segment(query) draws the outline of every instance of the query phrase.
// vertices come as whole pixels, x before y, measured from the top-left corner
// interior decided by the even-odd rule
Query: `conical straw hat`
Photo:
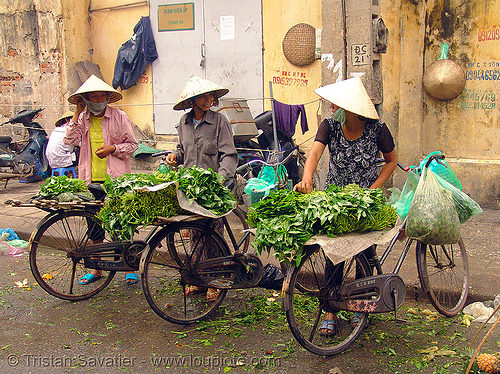
[[[450,100],[456,98],[463,90],[465,86],[466,80],[465,74],[461,66],[455,62],[447,59],[441,59],[434,62],[427,67],[423,76],[423,83],[426,90],[431,96],[440,100]]]
[[[109,100],[109,103],[114,103],[122,98],[122,94],[117,91],[112,87],[96,76],[92,75],[78,88],[78,90],[69,97],[68,101],[73,104],[77,104],[78,98],[81,94],[92,92],[102,91],[111,93]]]
[[[346,80],[318,88],[314,90],[320,97],[348,111],[370,119],[379,119],[379,116],[361,80],[359,77],[355,77]]]
[[[229,92],[230,90],[206,79],[194,75],[191,76],[183,90],[180,95],[173,108],[175,110],[181,110],[191,108],[193,103],[189,100],[192,98],[199,95],[210,92],[214,92],[215,98],[219,98],[223,96]]]
[[[74,113],[73,111],[66,111],[55,123],[55,125],[56,127],[61,125],[66,118],[70,118],[73,117]]]

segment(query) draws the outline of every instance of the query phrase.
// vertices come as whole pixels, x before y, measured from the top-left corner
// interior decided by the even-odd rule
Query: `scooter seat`
[[[12,138],[9,136],[0,136],[0,145],[3,147],[7,148],[12,141]]]

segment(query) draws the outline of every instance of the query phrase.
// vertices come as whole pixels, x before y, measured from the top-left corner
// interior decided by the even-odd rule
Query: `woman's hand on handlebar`
[[[302,179],[301,181],[294,186],[293,191],[297,191],[303,193],[311,193],[313,188],[313,184],[312,179]]]
[[[176,155],[175,153],[171,153],[167,155],[165,160],[168,165],[171,166],[175,167],[177,166]]]

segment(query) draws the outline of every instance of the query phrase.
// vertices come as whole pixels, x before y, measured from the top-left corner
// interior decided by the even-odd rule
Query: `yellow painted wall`
[[[425,2],[382,0],[380,4],[382,16],[389,30],[389,47],[383,59],[384,99],[384,121],[395,124],[396,147],[400,161],[405,165],[414,164],[432,151],[439,150],[443,152],[462,183],[464,191],[483,204],[500,205],[500,121],[499,117],[500,91],[498,83],[500,79],[500,0],[477,0],[465,2],[457,0],[433,0]],[[463,93],[455,99],[443,101],[434,98],[425,91],[422,78],[426,68],[438,59],[443,41],[450,46],[448,58],[459,64],[465,72],[467,79]],[[398,171],[395,178],[395,185],[401,187],[406,177],[405,173]],[[492,40],[481,40],[483,36],[488,37],[488,32]]]
[[[149,5],[141,1],[135,0],[126,2],[117,0],[93,0],[91,8],[91,38],[94,51],[93,62],[99,64],[103,76],[108,84],[112,83],[117,53],[122,44],[131,38],[133,34],[133,29],[143,16],[149,16]],[[152,85],[152,75],[151,64],[149,64],[145,72],[136,85],[122,92],[124,98],[117,103],[118,107],[126,112],[134,123],[151,138],[154,134],[153,128]],[[137,5],[120,8],[104,9],[122,5],[138,3]]]
[[[286,77],[290,74],[291,80],[286,81],[291,85],[279,84],[273,84],[273,96],[276,100],[286,104],[303,104],[318,100],[318,96],[312,91],[321,85],[321,60],[316,60],[311,64],[304,67],[299,67],[291,64],[283,55],[282,43],[287,31],[293,26],[299,23],[306,23],[316,28],[321,28],[321,0],[305,0],[294,2],[287,0],[263,0],[262,4],[263,10],[264,80],[264,87],[265,97],[269,98],[269,81],[273,81],[273,77]],[[316,114],[318,107],[318,102],[305,106],[309,127],[309,131],[302,135],[299,121],[294,138],[297,144],[308,142],[302,146],[306,148],[310,147],[318,126]],[[265,110],[270,110],[270,100],[265,100]]]

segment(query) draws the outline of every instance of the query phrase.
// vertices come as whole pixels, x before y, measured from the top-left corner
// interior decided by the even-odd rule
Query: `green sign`
[[[181,3],[179,4],[158,5],[158,31],[194,30],[194,3]]]

